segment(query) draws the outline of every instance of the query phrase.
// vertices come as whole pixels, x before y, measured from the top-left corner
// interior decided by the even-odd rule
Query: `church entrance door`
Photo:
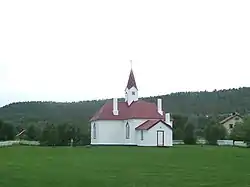
[[[158,130],[157,133],[157,146],[164,146],[164,131]]]

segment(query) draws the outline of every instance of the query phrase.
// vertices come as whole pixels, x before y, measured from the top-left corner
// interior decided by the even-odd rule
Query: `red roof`
[[[99,120],[117,120],[136,119],[163,119],[164,121],[165,116],[158,113],[156,104],[148,102],[141,100],[133,102],[130,106],[125,102],[118,102],[118,105],[119,115],[113,115],[113,103],[114,102],[110,101],[103,105],[99,111],[92,117],[90,121]]]
[[[136,83],[134,75],[132,69],[131,69],[128,81],[127,86],[128,89],[132,88],[133,86],[137,89],[138,89]]]
[[[157,124],[159,122],[161,122],[167,126],[172,129],[172,127],[164,121],[160,119],[150,119],[152,120],[148,120],[137,127],[134,129],[139,130],[147,130],[151,128]]]

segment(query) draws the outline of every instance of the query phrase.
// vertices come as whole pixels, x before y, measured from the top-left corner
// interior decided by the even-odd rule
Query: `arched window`
[[[144,139],[143,134],[143,130],[141,130],[141,140],[143,140]]]
[[[94,122],[93,127],[93,139],[96,139],[96,124]]]
[[[127,121],[126,128],[126,139],[129,139],[130,137],[130,127]]]

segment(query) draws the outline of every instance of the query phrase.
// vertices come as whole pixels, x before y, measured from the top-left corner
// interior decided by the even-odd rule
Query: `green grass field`
[[[147,186],[154,187],[160,186],[179,187],[193,187],[197,186],[216,187],[241,187],[250,186],[250,149],[242,148],[201,146],[178,146],[171,148],[154,148],[132,147],[95,147],[89,148],[81,147],[73,148],[59,147],[55,148],[45,147],[26,147],[18,146],[16,147],[0,148],[0,187],[86,187],[143,187]]]

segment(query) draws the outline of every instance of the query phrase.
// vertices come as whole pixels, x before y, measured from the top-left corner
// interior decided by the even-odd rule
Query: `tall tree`
[[[185,125],[184,134],[184,143],[187,144],[196,144],[195,129],[193,124],[191,123],[187,123],[186,127]]]
[[[173,115],[173,139],[176,140],[183,140],[184,136],[184,129],[186,124],[188,120],[188,117],[183,115],[179,115],[175,114],[177,115]]]
[[[35,125],[30,125],[27,130],[27,136],[28,140],[35,141],[39,139],[39,135],[38,130]]]
[[[209,144],[213,145],[217,145],[217,140],[222,139],[224,139],[226,135],[226,130],[224,126],[215,122],[211,122],[211,124],[208,124],[205,129],[205,137]]]
[[[12,124],[7,123],[0,120],[0,140],[4,141],[9,140],[13,140],[15,135],[15,130]]]
[[[246,138],[244,138],[245,136],[244,123],[236,123],[229,136],[230,138],[231,139],[235,141],[242,141]]]

